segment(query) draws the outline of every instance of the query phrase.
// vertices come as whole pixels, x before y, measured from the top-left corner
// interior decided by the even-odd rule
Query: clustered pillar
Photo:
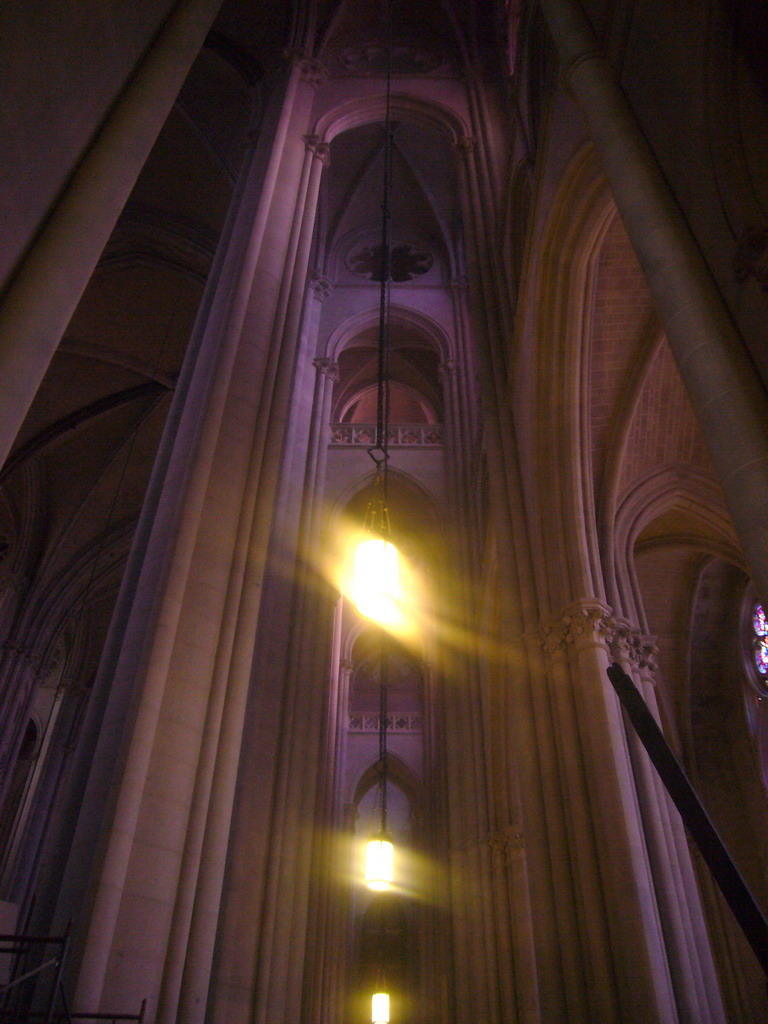
[[[98,879],[78,984],[77,1005],[86,1010],[132,1004],[138,991],[150,993],[150,1011],[157,1022],[204,1019],[259,609],[297,355],[298,333],[318,191],[325,153],[307,134],[314,90],[314,67],[299,54],[286,70],[283,89],[272,92],[273,116],[253,155],[226,257],[197,329],[201,334],[187,395],[197,399],[182,410],[147,542],[144,572],[135,587],[111,686],[114,695],[131,692],[132,730],[121,739],[126,745],[106,849],[91,863]],[[104,794],[87,792],[70,864],[97,839],[92,823]],[[100,746],[95,765],[115,760],[115,751]],[[106,712],[107,722],[119,714],[111,699]]]

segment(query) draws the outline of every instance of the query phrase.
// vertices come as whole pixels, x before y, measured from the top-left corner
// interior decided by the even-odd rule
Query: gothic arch
[[[366,465],[365,470],[343,488],[336,496],[328,516],[329,530],[336,530],[341,522],[351,517],[359,522],[363,522],[362,515],[374,477],[371,467]],[[417,526],[422,527],[425,522],[431,524],[431,532],[438,532],[442,514],[438,503],[434,496],[429,493],[422,484],[407,472],[390,467],[389,472],[390,487],[394,490],[401,488],[418,502],[419,506],[418,510],[411,508],[410,512],[418,511],[420,514]],[[422,532],[426,532],[426,528],[407,531],[411,534],[417,536]],[[412,518],[415,523],[417,519],[412,514]]]
[[[588,428],[582,403],[586,372],[592,286],[600,244],[614,214],[614,206],[592,148],[586,144],[573,159],[554,202],[542,237],[540,258],[541,268],[532,301],[540,312],[535,340],[535,370],[526,402],[532,404],[532,439],[525,456],[537,470],[530,479],[546,480],[546,494],[539,491],[533,496],[542,530],[538,539],[543,561],[568,566],[568,576],[558,573],[558,594],[552,594],[548,602],[554,610],[587,593],[604,600],[594,519],[594,501]],[[573,535],[566,539],[553,525],[563,520],[573,524]],[[521,348],[518,358],[523,361],[531,353]]]
[[[404,761],[396,755],[389,752],[387,756],[387,770],[390,780],[402,790],[409,802],[412,812],[417,812],[421,801],[421,786],[418,779],[414,773]],[[351,803],[356,808],[364,796],[376,783],[379,777],[378,762],[374,761],[365,770],[356,781],[351,796]]]
[[[452,143],[456,144],[469,133],[463,119],[451,108],[435,101],[427,101],[409,94],[393,93],[391,97],[391,114],[393,121],[401,120],[446,134]],[[339,134],[370,123],[383,121],[386,113],[386,94],[355,98],[341,103],[320,115],[315,124],[313,132],[321,143],[329,144]]]
[[[428,315],[416,309],[393,303],[390,308],[391,325],[402,325],[410,328],[424,339],[426,348],[433,348],[444,361],[452,357],[452,341],[445,329]],[[362,332],[377,325],[379,318],[378,307],[373,307],[346,318],[332,329],[318,355],[336,361],[343,350],[351,345]]]
[[[710,477],[688,466],[668,465],[651,472],[637,482],[620,503],[616,512],[614,543],[614,556],[617,574],[617,587],[624,616],[637,616],[647,630],[647,624],[634,564],[635,543],[643,530],[666,513],[676,511],[690,518],[692,526],[688,544],[711,556],[723,558],[742,567],[743,561],[736,543],[732,526],[722,503],[722,495]]]
[[[616,579],[616,566],[613,552],[616,527],[618,491],[621,466],[626,450],[627,440],[640,398],[643,386],[655,357],[666,340],[654,315],[647,324],[641,352],[623,389],[623,396],[614,415],[610,430],[613,442],[608,452],[605,469],[599,482],[597,494],[597,526],[607,590],[611,602],[615,604],[618,599]]]
[[[505,268],[509,277],[512,291],[515,298],[519,295],[526,250],[531,243],[530,235],[528,230],[534,196],[532,180],[533,172],[529,159],[522,159],[512,173],[510,181],[506,190],[504,212],[504,228],[503,232]]]
[[[98,538],[53,577],[45,577],[29,595],[23,617],[19,623],[16,636],[28,647],[35,650],[37,658],[44,664],[80,607],[82,613],[82,603],[87,597],[89,606],[106,601],[116,590],[121,570],[128,553],[134,526],[134,522],[125,522],[113,528],[109,533]]]

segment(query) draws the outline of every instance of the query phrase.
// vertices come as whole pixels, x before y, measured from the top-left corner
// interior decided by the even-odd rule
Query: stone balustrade
[[[390,425],[388,441],[391,447],[437,447],[443,444],[442,424],[398,424]],[[341,423],[331,425],[331,446],[336,447],[352,445],[371,446],[376,443],[376,424]]]

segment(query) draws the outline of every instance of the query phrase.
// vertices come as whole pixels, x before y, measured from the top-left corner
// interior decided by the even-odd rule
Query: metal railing
[[[0,963],[8,967],[7,980],[0,985],[0,1024],[52,1024],[56,1022],[113,1022],[134,1022],[143,1023],[147,1000],[143,1000],[138,1014],[71,1012],[62,982],[63,970],[70,943],[69,928],[63,936],[41,936],[18,934],[0,934]],[[47,984],[42,996],[37,984],[41,981]]]

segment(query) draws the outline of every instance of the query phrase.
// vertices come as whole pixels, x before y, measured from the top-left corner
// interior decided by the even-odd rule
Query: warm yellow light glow
[[[393,880],[393,845],[389,840],[378,838],[369,840],[366,850],[366,884],[369,889],[376,891],[385,891],[390,888]]]
[[[361,614],[384,626],[398,626],[402,620],[400,575],[398,551],[392,543],[382,538],[369,538],[361,542],[355,550],[353,575],[349,590],[349,596]]]
[[[390,1016],[389,994],[384,992],[378,992],[372,995],[372,1024],[389,1024]]]

